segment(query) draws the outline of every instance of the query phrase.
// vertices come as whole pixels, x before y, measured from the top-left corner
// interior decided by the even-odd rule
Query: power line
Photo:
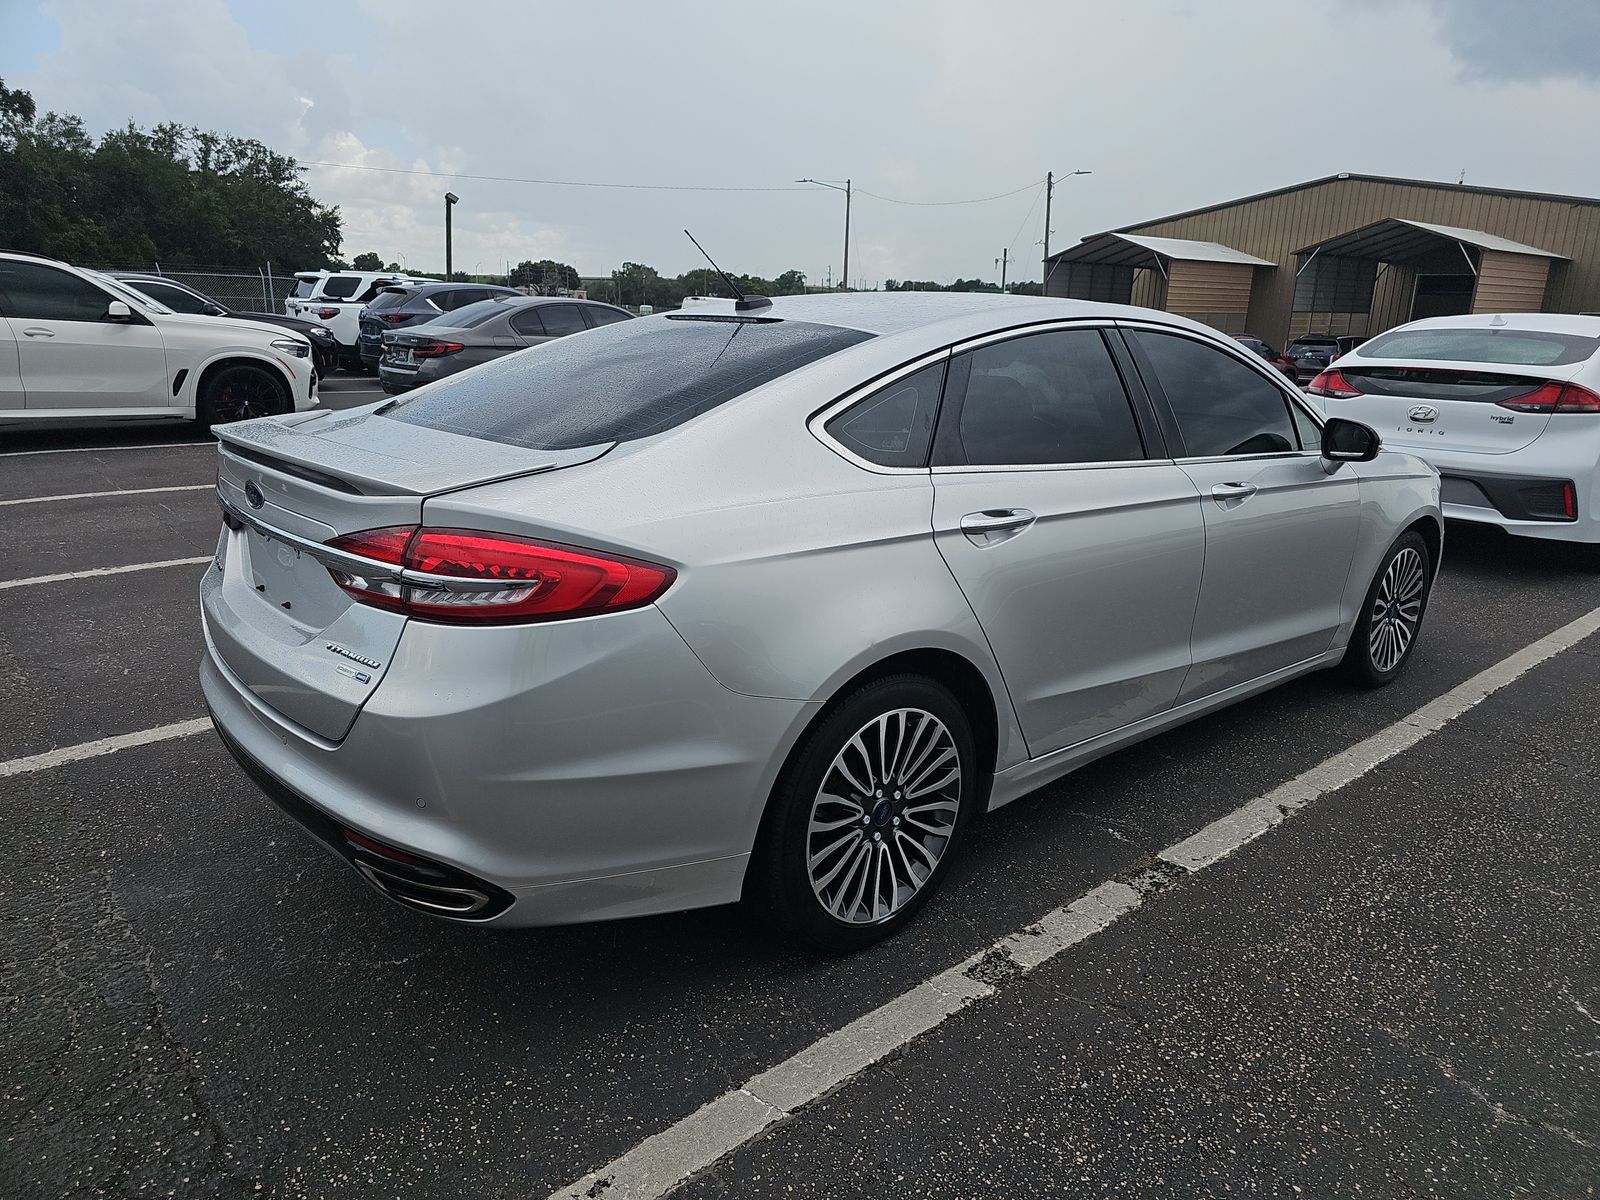
[[[859,187],[855,189],[858,193],[890,203],[912,206],[951,206],[984,203],[1002,199],[1022,193],[1038,185],[1033,182],[1014,189],[993,195],[968,199],[939,201],[920,201],[891,198]]]
[[[1019,224],[1011,240],[1007,244],[1009,250],[1014,251],[1017,243],[1021,236],[1023,230],[1037,208],[1045,187],[1045,183],[1041,182],[1029,208]]]

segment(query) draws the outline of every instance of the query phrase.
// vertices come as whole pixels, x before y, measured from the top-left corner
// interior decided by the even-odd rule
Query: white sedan
[[[1336,361],[1309,385],[1329,416],[1355,419],[1377,429],[1386,446],[1404,449],[1430,462],[1441,473],[1443,513],[1448,518],[1494,525],[1514,535],[1593,544],[1600,539],[1600,317],[1547,314],[1484,314],[1422,319],[1378,335]]]

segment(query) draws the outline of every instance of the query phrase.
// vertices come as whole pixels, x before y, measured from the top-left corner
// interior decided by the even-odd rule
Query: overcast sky
[[[993,277],[1003,246],[1017,261],[1010,278],[1038,278],[1044,172],[1094,171],[1058,187],[1053,242],[1057,248],[1095,231],[1346,170],[1469,183],[1599,196],[1600,178],[1600,4],[1593,0],[1332,0],[1313,6],[1261,0],[969,0],[808,0],[800,4],[618,2],[614,0],[316,3],[197,0],[112,4],[86,0],[0,0],[0,78],[33,91],[40,108],[79,113],[96,133],[125,122],[177,121],[252,136],[303,161],[529,178],[686,187],[794,189],[799,176],[855,180],[851,279]],[[316,166],[306,171],[313,194],[343,211],[346,257],[367,250],[434,271],[442,267],[442,193],[456,191],[456,267],[497,272],[505,261],[554,256],[593,276],[631,259],[673,274],[700,264],[680,230],[688,225],[726,268],[769,276],[794,266],[816,283],[841,267],[843,196],[827,190],[677,191],[545,186]],[[906,205],[971,199],[1016,191],[987,203]]]

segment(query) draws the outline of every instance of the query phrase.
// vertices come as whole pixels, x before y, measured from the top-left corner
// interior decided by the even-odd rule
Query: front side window
[[[941,431],[937,463],[944,465],[1042,465],[1129,461],[1146,457],[1138,425],[1120,377],[1102,336],[1097,330],[1072,330],[1034,334],[986,346],[963,356],[971,362],[964,394],[952,415],[948,435]]]
[[[942,360],[906,376],[830,419],[824,427],[832,438],[859,457],[882,466],[920,468],[927,463],[947,363]]]
[[[820,359],[871,338],[872,333],[793,320],[763,321],[665,317],[617,323],[580,338],[558,339],[438,381],[384,407],[383,416],[412,424],[536,449],[569,449],[642,438],[671,428]]]
[[[78,276],[43,264],[13,260],[0,260],[0,295],[6,299],[7,315],[24,319],[98,322],[105,317],[111,299],[106,293]]]
[[[1223,351],[1186,337],[1137,329],[1128,335],[1141,351],[1171,409],[1186,457],[1210,457],[1292,452],[1302,448],[1284,394],[1273,383]]]

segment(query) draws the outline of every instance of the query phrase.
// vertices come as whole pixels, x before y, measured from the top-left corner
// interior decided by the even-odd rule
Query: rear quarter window
[[[1587,361],[1600,347],[1600,338],[1572,334],[1512,328],[1420,328],[1396,330],[1371,339],[1360,347],[1360,357],[1367,359],[1424,360],[1472,362],[1505,365],[1540,366],[1565,366]]]
[[[576,337],[558,339],[441,381],[382,410],[385,417],[424,427],[536,449],[566,449],[637,439],[667,430],[797,369],[870,338],[871,333],[792,320],[760,322],[674,317],[620,322]]]

